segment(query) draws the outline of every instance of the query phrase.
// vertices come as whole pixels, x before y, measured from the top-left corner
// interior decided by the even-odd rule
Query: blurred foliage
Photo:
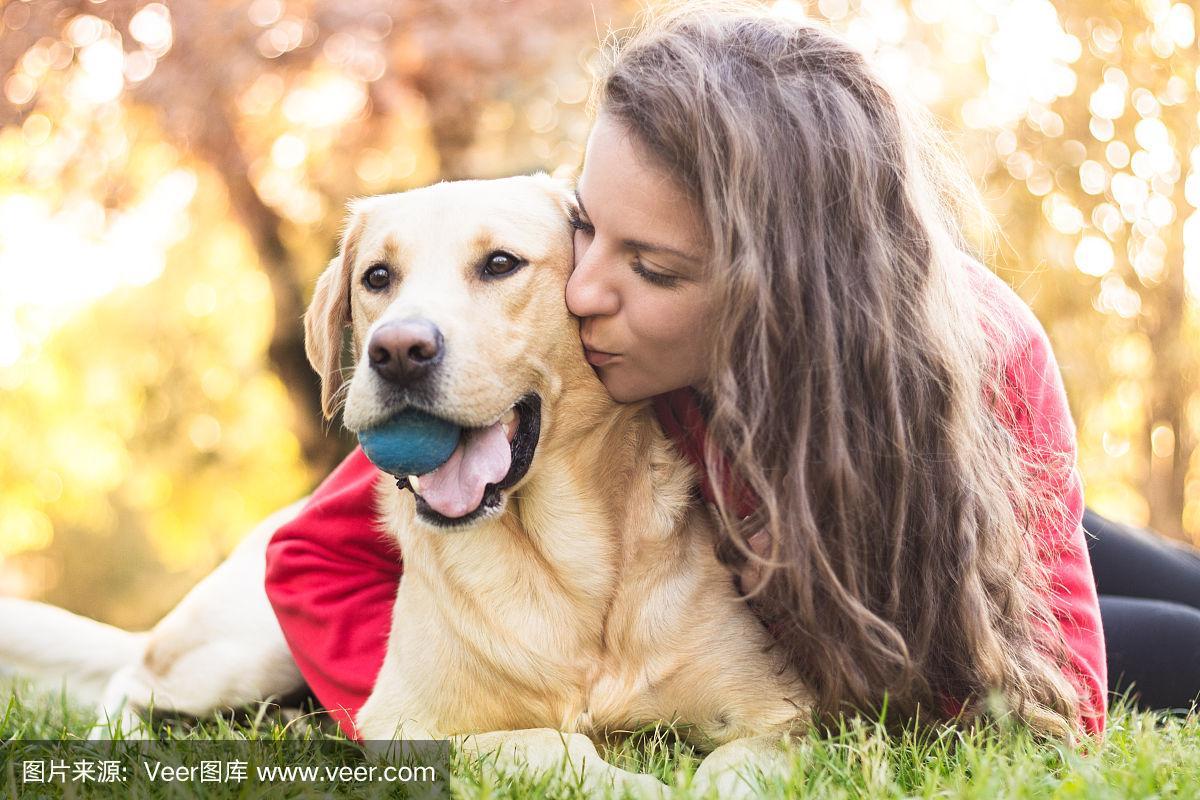
[[[121,625],[151,624],[260,517],[309,490],[353,443],[320,422],[316,379],[304,359],[300,319],[315,277],[331,255],[346,198],[419,186],[443,177],[490,176],[579,165],[588,126],[584,105],[597,38],[632,17],[633,0],[277,0],[147,3],[136,0],[4,0],[0,22],[0,592],[38,596]],[[1090,505],[1105,514],[1182,538],[1200,539],[1200,395],[1197,374],[1200,291],[1200,68],[1193,6],[1164,0],[860,0],[780,1],[777,12],[824,18],[871,55],[889,81],[940,116],[997,217],[1002,237],[990,262],[1033,307],[1052,337],[1079,428],[1080,460]]]
[[[585,48],[596,37],[592,11],[544,0],[514,2],[174,2],[17,0],[0,11],[0,412],[0,591],[37,596],[124,625],[150,624],[267,512],[307,492],[353,444],[320,420],[317,380],[304,356],[300,320],[315,278],[333,251],[347,197],[421,186],[445,176],[498,175],[579,163],[587,130]]]

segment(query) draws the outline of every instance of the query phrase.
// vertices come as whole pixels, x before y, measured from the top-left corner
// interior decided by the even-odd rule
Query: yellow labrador
[[[325,414],[332,415],[345,395],[344,424],[357,433],[411,405],[465,427],[462,441],[448,464],[407,484],[380,472],[376,508],[405,556],[385,661],[357,723],[366,739],[457,737],[459,745],[500,754],[501,762],[550,767],[569,757],[591,791],[610,786],[661,795],[667,788],[654,778],[618,769],[599,758],[592,739],[662,720],[674,721],[693,742],[714,749],[696,771],[694,789],[717,788],[722,797],[752,791],[737,775],[749,757],[768,769],[780,766],[779,735],[806,721],[811,695],[778,656],[714,554],[714,526],[705,508],[689,499],[695,475],[658,427],[649,403],[614,403],[584,358],[577,326],[562,298],[572,262],[567,187],[543,174],[496,180],[446,183],[355,202],[338,254],[321,276],[305,321],[309,358],[322,377]],[[266,524],[249,539],[240,560],[254,563],[253,587],[240,574],[184,600],[190,632],[180,624],[145,650],[191,653],[191,672],[215,663],[196,652],[229,635],[196,622],[235,594],[259,593]],[[190,710],[283,689],[295,667],[281,657],[277,624],[259,616],[234,638],[264,663],[235,689],[187,699]],[[150,689],[166,707],[188,675],[155,675],[144,657],[106,688],[107,711],[143,706]],[[342,341],[348,327],[356,361],[349,382],[342,382]]]

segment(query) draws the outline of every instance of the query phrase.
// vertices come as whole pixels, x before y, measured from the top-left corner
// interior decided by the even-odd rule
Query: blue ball
[[[416,409],[411,408],[396,415],[380,426],[359,432],[359,441],[367,457],[379,468],[398,477],[424,474],[444,464],[455,450],[461,435],[461,427]]]

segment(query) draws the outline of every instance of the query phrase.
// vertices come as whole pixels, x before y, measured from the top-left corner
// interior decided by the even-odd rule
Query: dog
[[[716,787],[722,797],[753,791],[737,773],[749,759],[765,771],[785,769],[781,737],[808,721],[813,698],[743,601],[715,551],[716,527],[709,511],[691,497],[696,474],[659,428],[648,400],[624,405],[613,401],[584,357],[577,320],[565,309],[564,286],[572,268],[571,193],[562,181],[540,173],[496,180],[448,182],[353,202],[337,255],[319,277],[305,320],[307,355],[321,378],[323,412],[331,419],[344,398],[343,425],[357,434],[412,406],[463,427],[460,459],[473,467],[437,480],[402,481],[380,472],[375,510],[405,556],[384,663],[356,723],[365,740],[447,738],[478,753],[499,753],[498,766],[522,763],[544,769],[571,760],[589,791],[614,787],[662,797],[670,790],[654,777],[618,769],[599,757],[595,741],[663,720],[677,724],[687,740],[711,751],[692,776],[694,791]],[[269,518],[147,635],[117,631],[26,601],[4,600],[0,659],[39,673],[89,681],[99,691],[101,712],[132,724],[149,704],[195,714],[286,693],[302,683],[263,592],[263,554],[271,533],[298,512],[303,499]],[[56,632],[72,626],[112,645],[79,652]],[[341,366],[346,331],[355,357],[348,381]]]

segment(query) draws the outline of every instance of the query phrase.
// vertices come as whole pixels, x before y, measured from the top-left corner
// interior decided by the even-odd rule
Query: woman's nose
[[[575,250],[575,266],[566,284],[565,297],[567,307],[570,313],[578,317],[585,317],[616,314],[620,307],[620,299],[615,287],[605,274],[609,271],[601,260],[598,250],[594,243],[581,248],[577,244]]]

